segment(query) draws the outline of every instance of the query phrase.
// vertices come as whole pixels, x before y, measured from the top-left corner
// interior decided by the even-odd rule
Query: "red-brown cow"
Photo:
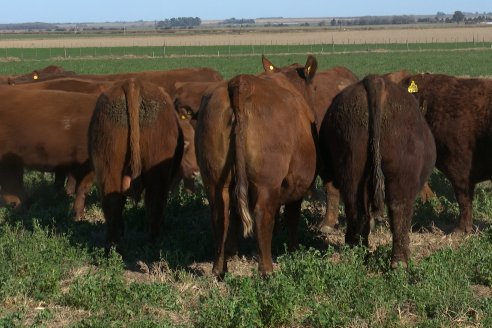
[[[185,190],[192,192],[194,191],[194,179],[189,178],[191,172],[193,177],[197,177],[199,174],[199,169],[195,153],[195,140],[187,138],[187,135],[195,135],[196,124],[198,111],[200,106],[202,97],[205,93],[207,89],[215,87],[219,82],[213,81],[215,82],[179,82],[175,84],[174,104],[182,125],[187,125],[182,127],[185,138],[185,145],[189,145],[185,149],[185,154],[183,160],[188,164],[182,169],[184,170],[193,168],[193,172],[185,171],[181,174]],[[188,126],[192,127],[194,129],[189,131]]]
[[[102,205],[107,227],[106,249],[118,245],[123,231],[122,212],[126,197],[131,188],[138,194],[145,188],[145,203],[146,215],[149,223],[151,241],[155,239],[160,230],[161,218],[167,198],[167,194],[173,180],[177,173],[183,152],[183,137],[173,105],[172,100],[163,89],[149,82],[132,78],[116,83],[99,97],[89,129],[89,153],[96,177],[97,184],[102,194]]]
[[[271,242],[275,216],[281,204],[285,204],[285,214],[290,230],[289,248],[297,247],[297,236],[295,230],[299,216],[303,196],[313,183],[316,173],[315,116],[312,107],[312,94],[311,83],[316,71],[317,63],[314,57],[309,56],[305,66],[294,65],[281,69],[276,68],[267,59],[263,58],[264,67],[274,67],[262,76],[240,75],[227,82],[223,82],[205,95],[199,112],[196,137],[197,156],[203,180],[212,211],[212,220],[216,247],[213,273],[221,277],[227,269],[227,261],[224,251],[229,225],[229,208],[237,208],[243,224],[244,234],[249,236],[255,227],[260,255],[259,262],[259,269],[262,274],[272,272]],[[233,182],[236,186],[237,194],[232,193]],[[249,212],[253,208],[254,220]]]
[[[77,189],[77,199],[74,205],[75,217],[80,218],[84,205],[84,195],[88,188],[86,182],[90,177],[87,149],[87,129],[98,95],[54,90],[25,90],[10,86],[1,86],[0,94],[0,195],[6,203],[13,203],[16,207],[26,200],[23,182],[23,167],[44,171],[52,171],[56,169],[63,169],[75,176],[79,185]]]
[[[30,77],[15,77],[11,79],[11,83],[19,84],[45,81],[57,78],[69,77],[75,77],[79,79],[94,81],[119,81],[131,78],[136,78],[154,83],[164,88],[172,98],[174,96],[175,88],[174,84],[177,82],[194,81],[220,81],[224,78],[216,71],[209,68],[182,68],[184,69],[179,69],[156,71],[149,71],[122,73],[110,74],[79,74],[75,76],[71,73],[66,75],[62,73],[55,75],[46,76],[44,77],[40,75],[36,78]]]
[[[461,78],[440,74],[419,74],[411,75],[405,71],[389,74],[393,80],[399,81],[401,85],[413,91],[420,105],[425,108],[425,117],[435,138],[437,153],[436,167],[445,174],[451,183],[460,209],[459,221],[454,231],[467,233],[472,231],[472,202],[476,183],[492,178],[492,103],[492,79]]]
[[[62,77],[73,77],[76,73],[72,71],[67,71],[63,68],[59,66],[55,65],[50,65],[42,69],[32,71],[31,73],[9,77],[6,82],[11,85],[14,85],[18,83],[22,83],[38,81],[42,81],[54,79]]]
[[[335,98],[322,123],[320,131],[320,152],[327,167],[324,171],[326,180],[334,180],[334,185],[340,190],[345,206],[347,220],[346,243],[354,245],[360,242],[367,247],[371,218],[381,212],[387,203],[391,230],[393,235],[392,268],[401,263],[406,266],[409,256],[409,234],[414,202],[417,194],[429,177],[435,162],[436,152],[432,134],[413,96],[394,83],[382,77],[371,75],[345,89]]]
[[[115,81],[106,81],[99,76],[96,80],[90,80],[88,75],[82,80],[80,76],[65,78],[49,79],[44,82],[41,78],[34,80],[37,83],[21,83],[9,86],[18,92],[25,90],[32,89],[49,90],[47,89],[73,91],[97,95],[102,91],[110,87]],[[209,69],[181,69],[168,71],[150,72],[142,72],[141,76],[147,77],[152,81],[168,87],[173,93],[175,89],[174,85],[177,81],[200,80],[205,80],[209,79],[213,81],[222,77],[216,71]],[[89,189],[92,184],[92,176],[85,176],[86,172],[86,165],[81,169],[76,170],[71,166],[68,167],[64,164],[60,167],[49,169],[68,174],[74,174],[75,181],[70,179],[69,182],[75,182],[75,185],[67,183],[67,192],[72,193],[75,191],[76,195],[74,204],[75,220],[82,219],[85,200],[85,194]],[[194,152],[194,131],[187,121],[181,121],[180,125],[184,133],[185,145],[185,152],[180,172],[185,181],[192,185],[193,178],[197,176],[198,168]],[[18,104],[17,110],[22,113],[30,112],[31,108],[35,106],[42,106],[36,110],[41,110],[45,106],[50,106],[50,104],[44,104],[45,98],[38,98],[27,96],[23,102]],[[86,149],[87,138],[83,138],[78,140],[68,139],[76,142],[72,147],[81,146]],[[15,183],[12,181],[14,176],[10,175],[9,179],[10,183],[18,186],[22,185],[22,179],[18,181],[19,175]],[[20,203],[20,196],[9,196],[9,198],[15,200],[16,204]],[[88,115],[91,115],[94,108],[94,104],[87,108]],[[112,80],[117,80],[122,75],[104,75],[111,76]],[[10,121],[7,117],[4,124]],[[3,97],[0,93],[0,102]],[[140,73],[130,73],[138,75]]]
[[[181,119],[189,121],[192,126],[196,129],[196,121],[199,108],[201,103],[202,97],[209,88],[214,88],[221,81],[211,81],[197,82],[191,81],[193,82],[179,82],[175,84],[175,88],[174,101],[175,107]]]

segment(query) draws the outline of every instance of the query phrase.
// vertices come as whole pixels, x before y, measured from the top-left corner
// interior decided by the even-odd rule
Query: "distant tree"
[[[179,17],[177,18],[173,18],[162,21],[157,22],[156,27],[159,28],[163,28],[184,27],[192,27],[201,25],[201,19],[198,17]]]
[[[455,11],[453,15],[452,20],[458,23],[459,23],[463,21],[464,21],[465,17],[466,16],[462,13],[464,12],[459,11]]]
[[[326,22],[324,21],[320,21],[318,24],[318,26],[323,27],[321,26],[326,26]]]
[[[337,24],[337,23],[336,19],[333,18],[330,23],[331,26],[336,26]]]
[[[443,12],[438,11],[436,15],[436,16],[441,18],[447,15]]]
[[[227,19],[221,22],[220,23],[220,24],[235,25],[254,24],[255,24],[255,20],[253,19],[237,19],[233,17],[234,18]]]

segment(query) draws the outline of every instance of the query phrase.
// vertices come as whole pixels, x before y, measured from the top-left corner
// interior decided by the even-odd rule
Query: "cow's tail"
[[[376,76],[368,76],[362,81],[367,92],[369,115],[368,122],[369,138],[368,159],[370,172],[369,181],[369,198],[371,214],[374,216],[380,215],[384,208],[385,194],[384,175],[381,166],[381,158],[380,141],[382,121],[382,108],[384,101],[384,95],[385,83],[383,78]]]
[[[243,76],[238,76],[230,81],[228,85],[229,95],[235,119],[234,128],[233,132],[234,136],[233,140],[235,149],[236,193],[238,207],[238,211],[243,224],[243,230],[244,238],[253,234],[253,220],[249,208],[248,185],[248,181],[246,169],[245,152],[245,134],[244,127],[245,111],[250,104],[250,103],[244,100],[248,93],[248,85]]]
[[[131,79],[123,85],[123,90],[125,94],[128,118],[129,136],[129,146],[130,150],[129,159],[129,163],[131,174],[131,178],[132,180],[138,177],[141,173],[142,168],[140,150],[140,121],[139,117],[140,101],[140,90],[134,79]]]

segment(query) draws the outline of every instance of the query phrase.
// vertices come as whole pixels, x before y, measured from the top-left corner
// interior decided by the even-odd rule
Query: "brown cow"
[[[99,94],[111,86],[114,83],[111,81],[93,81],[86,79],[80,79],[76,76],[72,77],[66,77],[60,78],[41,81],[34,83],[29,83],[11,84],[11,87],[26,90],[55,90],[86,93]]]
[[[107,226],[106,249],[118,245],[123,231],[122,213],[126,197],[131,188],[138,194],[145,188],[145,204],[146,214],[150,227],[150,239],[154,241],[160,230],[161,218],[167,198],[167,194],[173,179],[177,173],[183,152],[183,137],[173,105],[172,100],[163,89],[149,82],[132,78],[114,84],[114,86],[100,95],[89,129],[89,153],[96,177],[97,184],[102,194],[102,204]]]
[[[325,180],[333,180],[335,185],[340,191],[344,203],[347,220],[346,243],[353,245],[360,242],[367,247],[371,218],[382,211],[387,203],[391,230],[393,235],[392,268],[401,263],[406,266],[409,256],[409,233],[415,198],[430,175],[435,162],[436,152],[432,134],[413,96],[391,81],[379,76],[371,75],[345,89],[335,98],[322,123],[320,131],[320,151],[327,167],[324,171]]]
[[[15,77],[11,79],[11,83],[17,84],[39,82],[49,80],[56,78],[73,77],[80,79],[94,81],[119,81],[131,78],[137,78],[151,82],[152,82],[164,88],[168,92],[171,97],[174,96],[175,90],[174,83],[181,81],[220,81],[224,78],[216,71],[209,68],[183,68],[181,69],[165,70],[122,73],[110,74],[79,74],[74,77],[72,73],[65,75],[62,73],[55,75],[43,77],[44,76],[39,76],[36,78],[30,77]]]
[[[67,71],[63,68],[59,66],[55,65],[50,65],[42,69],[35,70],[30,73],[26,74],[13,76],[9,78],[6,82],[11,85],[14,85],[18,83],[23,83],[37,81],[42,81],[54,79],[62,77],[73,77],[76,73],[72,71]]]
[[[305,66],[292,65],[282,69],[275,68],[267,59],[263,58],[264,67],[274,67],[260,76],[240,75],[227,82],[221,83],[205,95],[198,116],[197,132],[195,138],[200,169],[212,212],[212,219],[216,248],[213,272],[220,277],[227,269],[227,261],[224,251],[229,225],[229,208],[237,208],[242,221],[245,235],[251,234],[255,225],[260,256],[259,261],[259,269],[262,274],[272,272],[271,241],[275,217],[281,204],[285,204],[285,214],[290,230],[289,248],[297,247],[297,237],[294,229],[299,217],[302,198],[313,182],[316,174],[315,117],[312,107],[312,97],[311,82],[317,67],[316,58],[309,56]],[[254,221],[249,212],[250,207],[254,212]],[[232,192],[234,182],[238,193]],[[231,175],[234,167],[235,176]]]
[[[183,171],[180,175],[182,176],[185,189],[190,192],[194,191],[195,184],[194,186],[195,179],[191,179],[189,174],[195,178],[199,175],[199,169],[195,153],[195,140],[186,137],[191,134],[195,135],[197,116],[203,94],[205,93],[207,89],[215,87],[219,82],[177,82],[175,86],[174,105],[180,119],[185,139],[185,153],[182,161],[187,163],[181,168],[184,170],[188,170],[193,169],[193,172],[187,171]],[[192,127],[192,131],[188,129],[188,126]]]
[[[472,231],[472,202],[476,183],[492,178],[492,103],[492,79],[462,78],[441,74],[419,74],[411,75],[406,71],[389,74],[393,80],[399,81],[401,85],[413,92],[419,103],[425,110],[425,117],[435,138],[437,153],[436,167],[445,174],[451,183],[460,209],[459,222],[453,231],[467,233]]]
[[[201,103],[202,97],[209,88],[214,88],[221,81],[211,81],[197,82],[191,81],[193,82],[179,82],[175,84],[175,88],[174,101],[175,107],[181,119],[189,121],[192,126],[196,129],[196,121],[199,108]]]
[[[74,77],[51,79],[44,81],[40,78],[34,83],[19,83],[10,87],[19,92],[23,90],[32,89],[49,90],[47,89],[73,91],[91,94],[98,96],[100,92],[110,87],[115,81],[106,81],[99,77],[95,80],[91,80],[86,75],[84,80],[78,76]],[[68,194],[75,192],[74,213],[75,220],[82,219],[85,200],[85,193],[89,190],[92,183],[92,176],[85,176],[87,168],[85,164],[82,169],[75,170],[72,166],[67,167],[63,164],[61,167],[50,169],[60,173],[68,174],[70,176],[75,174],[74,179],[70,179],[66,186]],[[166,71],[153,72],[147,75],[145,71],[140,75],[145,76],[150,76],[149,79],[156,82],[165,81],[162,84],[174,91],[174,85],[177,81],[200,80],[215,80],[221,77],[216,71],[209,69],[192,69],[181,69]],[[186,147],[180,172],[181,177],[187,182],[187,187],[193,184],[193,179],[197,176],[198,168],[194,152],[194,131],[189,125],[189,121],[183,121],[179,123],[183,130]],[[43,98],[36,99],[35,97],[26,96],[25,101],[16,109],[21,112],[29,111],[34,106],[42,106],[36,110],[42,110],[42,107],[50,104],[43,104]],[[87,148],[87,138],[75,140],[69,139],[75,142],[74,147],[83,144],[83,149]],[[14,202],[18,205],[21,197],[9,196],[9,203]],[[12,182],[13,175],[10,175],[9,180],[16,185],[22,185],[22,179],[18,180],[18,175],[16,182]],[[87,110],[90,116],[94,108],[94,103]],[[118,75],[104,75],[109,76],[114,80],[117,80]],[[3,99],[0,93],[0,101]],[[6,118],[6,122],[10,121]],[[74,185],[69,182],[74,182]]]
[[[62,169],[74,175],[78,182],[76,203],[74,203],[75,217],[79,218],[83,210],[85,193],[90,185],[85,183],[90,177],[87,149],[87,129],[98,95],[52,90],[25,90],[10,86],[1,86],[0,94],[0,195],[6,203],[13,203],[16,207],[26,200],[23,182],[23,171],[24,167],[36,170],[47,171]]]

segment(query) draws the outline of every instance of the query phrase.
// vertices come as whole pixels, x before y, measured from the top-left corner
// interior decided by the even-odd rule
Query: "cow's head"
[[[189,121],[194,128],[196,128],[196,122],[203,94],[209,89],[217,85],[217,82],[176,82],[175,85],[174,105],[180,119]]]
[[[317,61],[315,57],[309,54],[304,66],[297,63],[282,67],[276,67],[263,54],[262,59],[263,67],[266,75],[283,75],[290,83],[296,89],[302,94],[314,113],[315,96],[314,83],[310,83],[312,82],[317,70]]]
[[[195,146],[194,139],[195,131],[194,129],[188,120],[179,118],[179,124],[184,136],[184,150],[182,159],[179,171],[179,175],[180,175],[184,182],[185,189],[189,191],[193,191],[194,185],[194,181],[199,175],[199,169],[196,157],[195,150]]]
[[[315,57],[309,54],[305,65],[303,66],[297,63],[293,64],[283,67],[277,67],[268,59],[267,59],[265,55],[262,55],[262,62],[263,68],[266,73],[286,73],[295,71],[299,76],[308,82],[311,82],[316,73],[317,67],[317,61]]]

